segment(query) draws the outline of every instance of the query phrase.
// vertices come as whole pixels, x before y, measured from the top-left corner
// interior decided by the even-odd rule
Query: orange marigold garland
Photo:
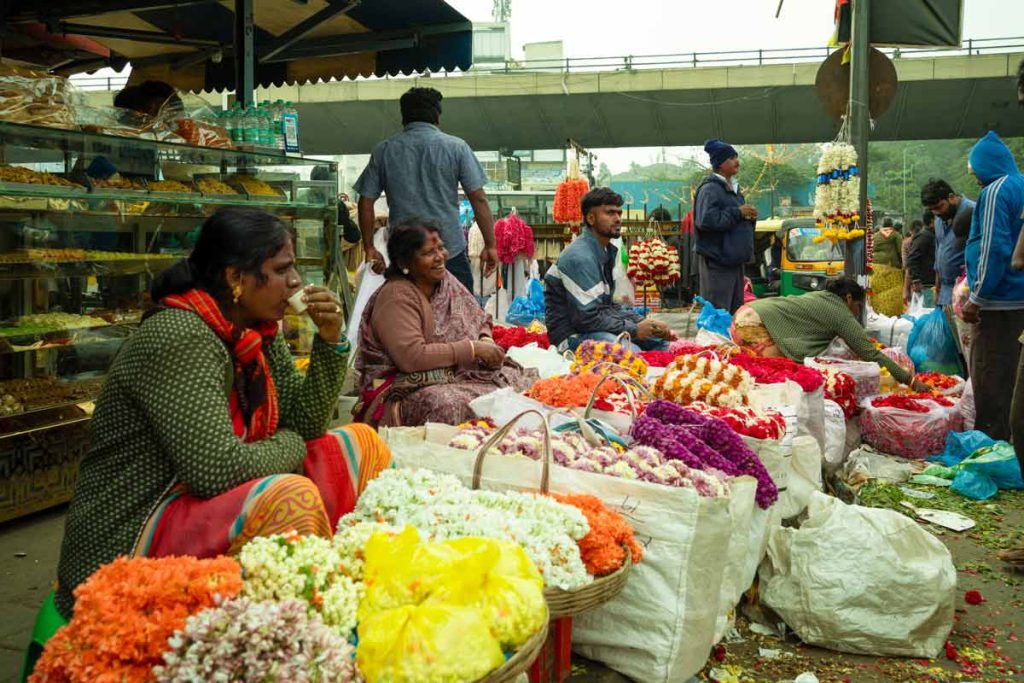
[[[31,683],[112,680],[128,683],[153,680],[152,667],[163,663],[162,655],[168,648],[167,640],[177,630],[183,628],[189,616],[216,604],[216,599],[229,599],[237,596],[242,586],[241,569],[236,560],[226,557],[202,560],[190,557],[130,558],[121,557],[102,567],[75,589],[76,602],[72,620],[48,641],[30,679]]]
[[[554,407],[583,407],[587,405],[595,388],[602,379],[600,375],[591,373],[561,376],[538,380],[524,395]],[[604,383],[598,391],[598,399],[605,399],[614,392],[619,385],[610,381]]]
[[[589,573],[597,577],[613,573],[623,566],[625,559],[624,547],[630,550],[633,563],[641,562],[643,555],[642,547],[635,540],[632,526],[620,515],[608,509],[601,500],[591,495],[566,495],[552,494],[553,498],[564,504],[568,504],[580,510],[587,519],[590,529],[587,535],[578,541],[581,557]]]
[[[561,223],[579,224],[583,222],[581,211],[581,199],[590,189],[586,179],[566,179],[559,184],[556,189],[553,207],[553,217],[556,222]]]

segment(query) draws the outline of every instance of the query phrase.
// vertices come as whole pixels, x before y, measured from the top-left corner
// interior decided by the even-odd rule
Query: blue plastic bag
[[[950,328],[942,309],[936,309],[920,318],[915,323],[908,338],[908,353],[918,372],[938,372],[949,375],[957,375],[962,373],[955,336]]]
[[[969,431],[965,432],[950,432],[947,436],[944,454],[930,458],[929,461],[939,463],[948,467],[954,467],[975,452],[982,448],[994,446],[996,442],[981,431]]]
[[[1024,482],[1014,448],[1008,442],[1000,441],[991,446],[983,447],[975,451],[956,466],[957,474],[953,481],[952,489],[965,496],[978,500],[990,498],[1000,489],[1024,489]]]
[[[704,298],[698,296],[694,299],[701,304],[702,308],[697,321],[697,328],[709,331],[727,338],[731,338],[731,334],[730,330],[732,322],[732,316],[725,310],[717,308]]]
[[[528,295],[516,297],[509,306],[505,319],[507,323],[519,325],[529,325],[535,320],[545,321],[544,289],[542,284],[537,279],[531,279],[528,286]]]

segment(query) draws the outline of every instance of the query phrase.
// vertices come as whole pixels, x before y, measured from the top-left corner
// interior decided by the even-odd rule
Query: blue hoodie
[[[1024,180],[1015,163],[1011,152],[997,135],[990,131],[973,148],[969,157],[969,164],[983,186],[974,213],[965,252],[968,284],[971,290],[970,300],[984,310],[1024,310],[1024,272],[1011,270],[1011,258],[1024,221]]]

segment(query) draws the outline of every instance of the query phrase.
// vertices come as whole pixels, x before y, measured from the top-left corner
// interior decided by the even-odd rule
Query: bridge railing
[[[473,70],[503,73],[538,71],[545,72],[581,73],[600,71],[626,71],[630,70],[722,66],[758,65],[820,62],[836,48],[826,47],[808,47],[804,48],[782,48],[619,56],[529,60],[509,60],[502,64],[475,66]],[[885,48],[881,50],[894,59],[906,59],[943,56],[970,56],[1024,51],[1024,37],[967,39],[957,48]]]

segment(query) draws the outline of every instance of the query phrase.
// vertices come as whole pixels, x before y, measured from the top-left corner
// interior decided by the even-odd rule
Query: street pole
[[[849,107],[850,115],[849,128],[853,144],[857,152],[860,181],[860,192],[859,205],[862,224],[867,224],[869,170],[868,145],[870,134],[869,86],[870,16],[870,0],[851,0],[852,8],[850,45],[851,49]],[[853,243],[847,242],[845,270],[847,274],[857,276],[865,274],[865,241],[861,239]]]
[[[902,213],[905,224],[907,224],[907,184],[906,163],[906,159],[908,148],[904,148],[902,156],[902,168],[903,190],[903,209]]]

